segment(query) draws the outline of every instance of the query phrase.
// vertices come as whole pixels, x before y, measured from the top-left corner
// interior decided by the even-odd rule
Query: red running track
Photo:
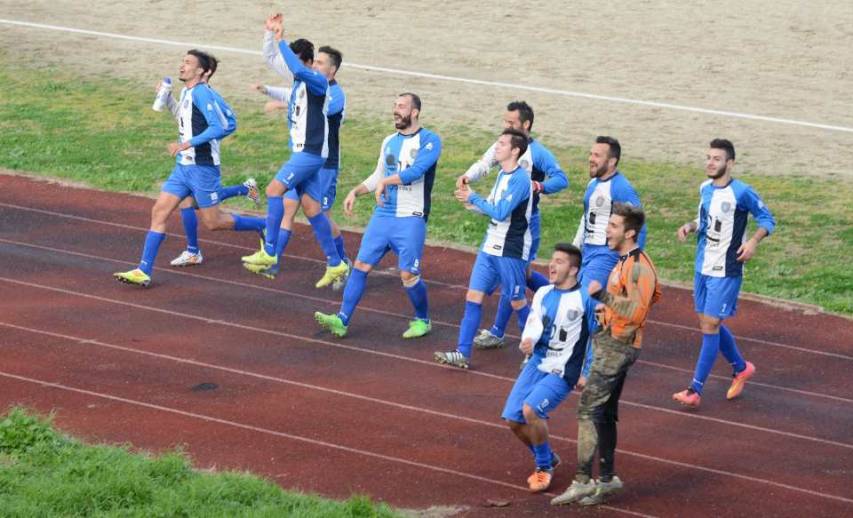
[[[323,267],[309,231],[300,227],[290,245],[283,275],[271,282],[242,270],[237,257],[255,246],[254,238],[236,233],[201,233],[206,264],[189,269],[171,270],[167,262],[182,249],[179,221],[172,221],[172,236],[162,247],[152,289],[140,290],[111,281],[111,272],[131,268],[137,260],[152,203],[150,199],[71,188],[17,176],[0,176],[0,401],[55,412],[58,425],[87,440],[120,443],[157,451],[184,444],[198,466],[254,471],[282,485],[341,499],[360,492],[402,508],[423,509],[438,505],[467,516],[598,514],[602,511],[549,507],[548,496],[528,494],[524,484],[532,466],[529,455],[498,418],[519,363],[515,348],[476,353],[472,372],[462,372],[433,364],[431,353],[454,345],[471,254],[432,246],[423,257],[435,327],[432,335],[414,343],[400,339],[409,311],[408,302],[394,275],[372,274],[348,338],[339,341],[316,331],[312,312],[337,308],[339,294],[312,288]],[[731,324],[746,355],[758,365],[758,373],[739,401],[726,402],[727,368],[718,364],[699,412],[687,412],[673,405],[669,396],[688,382],[699,343],[688,291],[667,287],[664,300],[653,311],[641,362],[632,371],[622,399],[618,468],[626,490],[606,507],[607,514],[666,516],[840,516],[853,514],[853,436],[853,387],[846,375],[853,363],[853,322],[837,316],[806,314],[746,300]],[[565,462],[555,475],[554,493],[571,482],[576,432],[574,396],[551,419],[552,443]],[[346,235],[351,253],[357,249],[358,235]],[[506,501],[509,507],[488,507],[492,501]]]

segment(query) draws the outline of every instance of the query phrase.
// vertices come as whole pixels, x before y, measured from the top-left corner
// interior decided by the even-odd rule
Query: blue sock
[[[196,255],[199,251],[198,244],[198,223],[194,208],[190,207],[191,208],[182,208],[180,212],[182,222],[184,229],[187,242],[187,251]]]
[[[141,270],[150,276],[153,269],[154,263],[160,247],[166,236],[162,233],[149,230],[146,236],[145,242],[142,255],[139,266]]]
[[[266,226],[265,219],[259,217],[247,216],[236,214],[231,214],[234,221],[234,231],[246,231],[253,230],[262,233]]]
[[[733,372],[736,374],[742,371],[746,368],[746,363],[743,357],[737,347],[734,335],[728,330],[726,326],[722,325],[720,327],[720,351],[733,368]]]
[[[367,273],[358,269],[353,268],[350,274],[344,289],[342,304],[338,315],[341,319],[344,325],[349,325],[350,320],[355,309],[361,298],[365,288],[366,283]]]
[[[519,331],[523,333],[530,311],[530,305],[526,305],[517,311],[517,320]]]
[[[536,463],[538,469],[550,470],[553,454],[548,442],[547,441],[539,445],[533,445],[534,454]]]
[[[457,348],[467,359],[471,359],[472,345],[474,336],[480,324],[482,308],[482,304],[466,301],[464,314],[460,324],[460,328]]]
[[[337,237],[333,238],[336,249],[341,260],[346,261],[348,260],[345,249],[345,245],[342,233]]]
[[[341,263],[341,259],[331,234],[331,227],[325,213],[322,212],[312,217],[308,218],[317,241],[320,245],[326,257],[329,266],[337,266]]]
[[[422,279],[419,279],[417,283],[412,287],[406,288],[406,292],[415,310],[415,315],[417,319],[429,321],[428,312],[428,307],[427,288]]]
[[[265,231],[265,241],[264,248],[267,254],[274,256],[278,237],[278,233],[284,213],[283,196],[268,196],[268,202]]]
[[[720,348],[720,334],[703,334],[702,346],[699,357],[696,364],[694,376],[691,387],[695,392],[701,394],[704,385],[711,371]]]
[[[217,192],[220,202],[232,197],[241,195],[244,196],[248,194],[248,188],[244,185],[240,184],[238,185],[228,186],[220,188]]]
[[[494,324],[490,329],[491,334],[497,337],[503,337],[511,315],[512,315],[513,309],[511,305],[509,297],[501,295],[496,312]]]
[[[288,243],[292,233],[290,230],[280,229],[279,232],[278,239],[276,244],[275,255],[280,258],[284,251]]]
[[[549,284],[548,278],[542,274],[532,269],[530,275],[527,279],[527,287],[534,292],[540,288]]]

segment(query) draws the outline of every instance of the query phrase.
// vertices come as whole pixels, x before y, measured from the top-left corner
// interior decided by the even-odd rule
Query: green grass
[[[119,517],[248,516],[353,517],[392,517],[398,515],[384,504],[378,505],[363,497],[353,497],[343,503],[303,494],[285,492],[272,483],[250,475],[236,472],[204,473],[195,471],[185,455],[179,451],[154,456],[142,453],[132,453],[125,447],[86,445],[57,431],[49,419],[40,418],[20,408],[14,408],[0,418],[0,508],[4,517],[62,516]]]
[[[0,82],[4,89],[0,102],[0,166],[81,182],[100,189],[154,193],[171,169],[171,160],[165,153],[165,144],[177,134],[170,116],[150,110],[152,91],[139,85],[104,79],[86,79],[55,70],[36,70],[0,61]],[[764,242],[748,267],[743,291],[823,306],[827,310],[853,315],[853,276],[844,259],[853,252],[853,213],[846,203],[853,198],[853,185],[840,180],[761,175],[744,172],[737,175],[757,189],[778,219],[778,231]],[[665,280],[688,283],[692,281],[694,245],[678,243],[674,236],[678,226],[695,216],[698,184],[705,178],[698,168],[626,158],[620,166],[638,190],[648,213],[649,233],[647,249]],[[477,247],[487,222],[463,210],[452,196],[454,179],[494,140],[494,134],[453,125],[433,127],[428,118],[423,122],[442,136],[444,147],[433,197],[433,210],[430,220],[430,239]],[[239,115],[239,130],[223,144],[224,183],[236,183],[252,175],[265,185],[286,157],[286,135],[282,120],[263,114],[260,95],[257,101],[233,104]],[[572,239],[581,211],[582,193],[587,181],[586,150],[553,146],[558,140],[547,134],[543,141],[551,146],[570,178],[571,188],[542,203],[543,232],[542,257],[556,241]],[[339,185],[339,199],[373,170],[381,138],[393,130],[388,120],[349,119],[342,129],[343,161]],[[345,226],[360,228],[368,220],[372,205],[369,198],[360,198],[354,219],[343,218],[338,204],[333,214]],[[697,162],[704,150],[697,149]]]

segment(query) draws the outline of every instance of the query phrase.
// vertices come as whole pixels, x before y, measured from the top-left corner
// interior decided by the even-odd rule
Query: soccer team
[[[567,189],[569,181],[552,153],[530,134],[535,114],[527,102],[509,102],[498,139],[456,182],[455,198],[472,212],[489,217],[489,225],[472,267],[456,349],[434,353],[437,362],[467,370],[474,350],[504,347],[507,324],[515,311],[522,336],[519,348],[524,356],[521,371],[508,396],[501,417],[531,453],[535,467],[527,482],[532,493],[547,490],[560,459],[549,445],[547,419],[572,390],[580,390],[576,476],[571,486],[551,504],[598,505],[623,487],[614,466],[618,403],[629,368],[639,357],[647,314],[661,295],[656,269],[644,251],[646,238],[645,216],[638,194],[620,170],[621,144],[610,136],[597,137],[589,152],[589,177],[581,220],[572,243],[558,243],[550,255],[547,277],[531,269],[540,245],[539,197]],[[283,17],[279,13],[266,19],[262,50],[267,65],[285,80],[285,86],[255,85],[258,91],[272,98],[271,107],[286,110],[291,154],[266,188],[267,213],[265,218],[225,213],[217,205],[229,197],[243,195],[259,203],[259,190],[253,178],[238,186],[221,186],[219,143],[238,128],[235,113],[209,83],[218,63],[213,56],[195,49],[186,52],[178,72],[184,86],[177,101],[169,94],[165,103],[179,125],[179,139],[167,145],[177,162],[152,209],[151,222],[138,268],[114,276],[128,284],[148,286],[169,215],[179,207],[188,245],[172,266],[201,265],[196,210],[209,230],[254,231],[260,238],[260,250],[242,258],[246,270],[271,278],[278,274],[296,211],[301,207],[328,261],[325,273],[315,286],[343,288],[340,310],[335,314],[314,313],[319,326],[336,336],[345,336],[366,286],[367,275],[390,250],[396,254],[401,281],[415,313],[402,337],[414,340],[431,332],[427,288],[420,271],[442,139],[420,125],[421,99],[414,93],[399,94],[393,105],[394,132],[382,141],[375,170],[345,196],[344,213],[350,216],[358,196],[373,193],[376,205],[354,261],[347,256],[340,230],[328,214],[335,200],[340,156],[339,131],[345,115],[346,96],[334,77],[342,64],[341,52],[325,45],[315,56],[313,43],[303,39],[288,42],[284,37]],[[692,382],[687,389],[673,394],[673,400],[693,409],[700,405],[704,385],[719,352],[733,367],[733,379],[726,398],[737,398],[756,367],[744,359],[723,320],[734,315],[745,263],[753,256],[760,241],[774,230],[775,219],[752,187],[732,177],[736,149],[727,139],[713,139],[708,148],[697,217],[677,230],[681,241],[697,233],[694,299],[703,339]],[[501,290],[493,326],[480,330],[484,298]],[[472,186],[493,172],[497,173],[490,191],[478,194]],[[748,215],[757,221],[757,231],[745,240]],[[593,460],[599,454],[599,478],[593,478]]]

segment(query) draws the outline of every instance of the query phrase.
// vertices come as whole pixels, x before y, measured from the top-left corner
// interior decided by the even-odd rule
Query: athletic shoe
[[[271,280],[274,280],[279,272],[279,264],[267,267],[262,265],[257,265],[245,263],[242,265],[245,269],[253,273],[264,277]]]
[[[341,261],[339,265],[335,266],[327,266],[325,273],[321,279],[315,284],[315,288],[323,288],[332,284],[335,280],[346,277],[350,270],[349,265],[345,262]]]
[[[253,202],[257,209],[260,204],[260,194],[256,180],[253,178],[249,178],[243,182],[243,186],[247,188],[248,190],[246,197]]]
[[[619,492],[623,488],[623,484],[617,475],[615,476],[608,482],[597,481],[595,485],[595,492],[591,495],[581,499],[578,503],[580,505],[587,506],[596,505],[602,503],[615,494]]]
[[[685,406],[693,408],[698,408],[701,402],[701,397],[699,393],[696,392],[691,388],[686,389],[686,390],[673,394],[672,399],[680,403]]]
[[[464,369],[468,369],[469,365],[468,361],[462,353],[457,350],[446,352],[434,352],[434,359],[439,363],[448,365]]]
[[[427,320],[416,319],[409,322],[409,328],[403,333],[402,337],[406,339],[417,338],[427,335],[431,330],[431,322]]]
[[[333,291],[338,291],[342,290],[345,286],[352,269],[352,263],[347,257],[342,261],[346,262],[349,267],[349,269],[346,275],[338,278],[332,283],[332,287]]]
[[[256,265],[261,265],[267,267],[274,265],[278,262],[276,257],[273,256],[266,253],[265,249],[262,249],[253,254],[248,256],[244,256],[241,258],[244,263]]]
[[[170,262],[171,266],[180,267],[192,266],[202,264],[203,258],[201,251],[194,253],[184,250],[178,257],[174,259]]]
[[[481,329],[478,335],[473,340],[474,347],[478,349],[491,349],[504,347],[505,343],[505,337],[498,337],[493,334],[487,329]]]
[[[347,333],[348,328],[336,314],[326,314],[316,311],[314,315],[315,321],[319,323],[321,327],[338,337],[345,337]]]
[[[756,370],[754,365],[750,362],[747,361],[745,369],[733,376],[733,380],[731,385],[727,392],[727,399],[731,400],[738,397],[742,392],[747,380],[753,376]]]
[[[530,492],[539,492],[547,490],[550,486],[553,475],[553,469],[545,470],[538,468],[527,480]]]
[[[594,480],[589,480],[588,482],[584,483],[574,480],[571,485],[560,495],[551,500],[551,505],[562,505],[571,503],[592,495],[596,489],[596,484]]]
[[[141,270],[139,268],[125,272],[117,272],[112,275],[119,281],[128,284],[137,285],[143,287],[148,287],[151,280],[150,276]]]

